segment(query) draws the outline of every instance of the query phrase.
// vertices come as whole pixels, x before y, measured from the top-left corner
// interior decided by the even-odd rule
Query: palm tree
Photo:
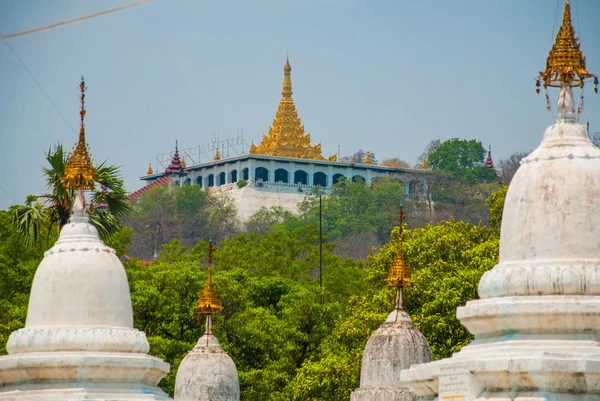
[[[64,178],[67,155],[64,151],[62,144],[58,144],[49,150],[46,156],[49,166],[42,169],[48,188],[50,192],[39,196],[29,196],[25,205],[15,208],[14,221],[17,229],[27,245],[31,247],[38,243],[40,234],[44,227],[48,227],[48,235],[55,224],[59,232],[68,221],[73,203],[76,197],[76,190],[72,189],[65,185]],[[92,191],[88,201],[89,207],[90,222],[97,228],[101,238],[107,239],[119,229],[130,208],[119,167],[114,165],[107,165],[107,161],[96,167],[96,178],[97,184]]]

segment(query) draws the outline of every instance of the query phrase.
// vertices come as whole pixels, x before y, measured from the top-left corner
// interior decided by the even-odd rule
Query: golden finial
[[[183,156],[182,155],[181,163],[182,167],[186,167],[185,157]]]
[[[250,154],[261,154],[275,156],[321,160],[325,160],[321,151],[321,144],[311,145],[310,134],[305,134],[305,129],[300,120],[292,95],[291,68],[288,56],[284,69],[284,78],[282,90],[282,96],[272,124],[269,128],[268,135],[263,134],[261,145],[252,145],[250,148]]]
[[[411,271],[409,266],[406,262],[404,258],[402,246],[403,222],[406,215],[403,214],[403,207],[401,203],[400,207],[400,211],[398,216],[399,220],[399,224],[398,245],[397,252],[387,278],[388,287],[403,288],[407,283],[411,283]]]
[[[214,160],[221,160],[221,156],[219,152],[218,148],[217,148],[215,153]]]
[[[153,170],[151,164],[152,163],[149,163],[147,173],[147,175],[151,175],[153,174]]]
[[[335,154],[330,156],[329,156],[328,160],[334,162],[338,161],[337,160],[337,154]]]
[[[198,304],[195,308],[196,312],[209,316],[214,316],[220,313],[223,307],[215,291],[212,286],[212,257],[214,249],[212,240],[210,240],[208,248],[208,276],[201,294],[198,300]]]
[[[543,81],[544,88],[551,87],[561,87],[564,85],[583,88],[585,79],[594,78],[594,82],[595,86],[594,91],[597,93],[598,78],[593,74],[589,73],[586,68],[585,61],[580,45],[571,22],[571,16],[569,0],[566,0],[564,10],[563,21],[561,26],[558,31],[555,42],[552,47],[547,58],[546,70],[541,72],[536,83],[536,92],[540,93],[540,81]]]
[[[95,181],[97,181],[96,170],[93,165],[85,138],[85,117],[86,113],[85,104],[85,97],[86,87],[84,78],[82,75],[80,86],[81,95],[80,96],[81,102],[80,119],[81,117],[79,140],[74,150],[67,159],[62,180],[67,188],[71,189],[92,190],[95,188]]]
[[[428,164],[426,155],[425,157],[424,155],[423,160],[421,166],[421,167],[423,170],[427,170],[428,168]]]
[[[366,152],[365,161],[364,159],[364,164],[371,164],[372,162],[371,156],[370,152]]]

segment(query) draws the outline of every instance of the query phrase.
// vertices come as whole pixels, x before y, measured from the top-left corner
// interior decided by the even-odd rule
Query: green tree
[[[64,180],[66,161],[67,156],[62,145],[58,144],[47,152],[46,159],[50,166],[42,169],[46,182],[47,187],[51,192],[38,196],[29,196],[25,205],[15,209],[14,218],[14,223],[28,246],[32,246],[39,241],[39,234],[43,227],[56,225],[59,232],[68,221],[75,196],[75,191],[66,187]],[[97,228],[100,235],[104,240],[120,229],[123,220],[131,207],[126,199],[126,191],[120,175],[119,166],[109,165],[105,162],[96,168],[97,183],[102,185],[93,190],[89,200],[90,221]],[[106,208],[98,207],[102,204],[106,204]]]
[[[443,142],[429,155],[428,163],[431,169],[449,172],[455,178],[460,179],[472,183],[494,180],[497,178],[495,172],[491,169],[483,166],[485,151],[480,141],[474,140],[463,140],[454,138]]]
[[[490,213],[489,222],[490,226],[496,228],[500,228],[502,219],[504,204],[508,188],[509,187],[505,185],[496,191],[491,194],[486,200],[486,204],[489,209]]]

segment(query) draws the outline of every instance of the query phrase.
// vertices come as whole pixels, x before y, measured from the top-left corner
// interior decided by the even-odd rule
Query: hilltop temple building
[[[476,338],[450,358],[412,366],[401,373],[402,382],[421,400],[496,401],[600,401],[600,151],[590,140],[585,126],[579,123],[574,101],[572,88],[584,86],[585,80],[593,79],[597,90],[598,78],[587,71],[584,58],[571,23],[570,3],[566,0],[563,21],[547,60],[546,69],[540,75],[537,86],[556,87],[559,91],[555,122],[545,130],[540,146],[523,160],[511,183],[506,197],[501,227],[499,264],[482,276],[478,290],[480,299],[471,301],[457,310],[457,317]]]
[[[130,195],[130,200],[135,201],[148,190],[157,186],[170,184],[181,185],[199,185],[207,190],[228,193],[233,199],[238,210],[238,215],[244,220],[264,206],[279,206],[296,213],[298,203],[304,200],[306,193],[317,187],[327,192],[332,186],[341,180],[355,181],[362,180],[368,185],[378,178],[385,176],[393,176],[403,184],[406,198],[426,200],[428,194],[426,178],[432,173],[426,169],[405,169],[372,164],[370,156],[362,163],[339,162],[336,154],[326,158],[322,155],[321,144],[312,144],[310,134],[305,132],[304,126],[301,122],[292,95],[291,67],[288,59],[286,59],[281,99],[271,126],[259,145],[251,144],[249,153],[232,157],[225,157],[215,148],[213,161],[184,166],[177,145],[170,163],[165,171],[154,172],[150,165],[146,175],[140,178],[148,184]],[[244,186],[238,185],[240,180],[245,180]]]

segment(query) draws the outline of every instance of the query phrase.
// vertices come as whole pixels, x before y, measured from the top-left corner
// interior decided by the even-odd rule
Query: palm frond
[[[33,247],[38,241],[40,233],[43,227],[48,224],[48,215],[44,200],[38,200],[30,205],[17,207],[13,216],[13,223],[24,243],[29,247]]]

